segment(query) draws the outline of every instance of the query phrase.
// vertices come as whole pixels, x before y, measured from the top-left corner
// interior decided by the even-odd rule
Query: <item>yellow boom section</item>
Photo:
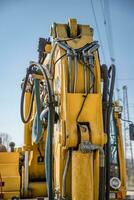
[[[101,83],[100,65],[97,51],[93,51],[94,61],[93,73],[87,66],[86,73],[82,63],[77,57],[77,62],[75,59],[75,52],[73,55],[71,61],[69,61],[69,53],[64,46],[65,42],[67,47],[74,49],[78,57],[77,51],[93,41],[93,29],[86,25],[78,25],[75,20],[69,21],[70,35],[75,35],[74,40],[69,38],[67,30],[67,25],[63,24],[54,24],[52,31],[52,37],[58,41],[54,46],[54,50],[52,63],[54,63],[54,67],[51,68],[54,77],[53,82],[55,95],[58,102],[59,107],[57,111],[60,116],[60,120],[54,130],[54,171],[54,187],[57,193],[63,197],[71,197],[76,200],[98,200],[99,194],[99,175],[100,159],[99,161],[100,153],[99,149],[106,143],[106,136],[103,129],[102,110]],[[97,145],[100,147],[94,151],[83,153],[78,148],[79,144],[83,144],[85,141],[88,144]],[[94,75],[95,82],[92,84],[92,72]],[[71,64],[71,72],[68,70]],[[71,153],[70,158],[67,157]],[[94,84],[93,87],[90,85]]]

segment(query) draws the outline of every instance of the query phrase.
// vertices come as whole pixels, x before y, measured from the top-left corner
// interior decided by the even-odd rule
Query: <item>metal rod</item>
[[[85,63],[84,66],[84,89],[86,94],[88,90],[87,89],[87,68]]]
[[[94,71],[93,71],[94,70],[94,56],[93,56],[93,53],[90,52],[90,50],[88,51],[88,55],[89,55],[89,67],[90,67],[90,87],[91,89],[90,89],[90,93],[93,93],[94,92],[93,90],[95,89],[92,86],[94,84],[94,76],[93,76]],[[91,72],[92,71],[92,72]],[[92,87],[92,88],[91,87]]]
[[[24,196],[27,197],[28,196],[28,192],[29,178],[29,151],[26,151],[25,154],[24,170]]]
[[[77,64],[78,66],[77,54],[78,53],[74,52],[74,93],[76,93],[76,89],[77,79],[77,66],[78,68]]]
[[[72,90],[72,54],[70,49],[68,49],[67,52],[68,66],[68,90],[71,94]]]
[[[66,180],[68,168],[69,168],[69,164],[71,156],[71,152],[72,151],[68,150],[67,155],[67,157],[65,166],[63,174],[62,183],[62,197],[64,198],[66,194]]]
[[[68,92],[72,92],[72,52],[70,47],[66,44],[62,42],[59,42],[58,40],[57,44],[62,48],[67,51],[67,55],[68,65]]]
[[[84,63],[84,92],[87,93],[88,92],[87,85],[87,53],[84,49],[83,51],[83,55]]]

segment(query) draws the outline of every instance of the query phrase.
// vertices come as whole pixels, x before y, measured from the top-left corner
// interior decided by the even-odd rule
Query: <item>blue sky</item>
[[[37,60],[38,56],[37,50],[38,46],[38,37],[48,37],[50,32],[50,27],[53,22],[66,23],[69,18],[77,18],[78,22],[84,24],[90,24],[94,29],[96,39],[98,40],[98,36],[92,11],[90,0],[70,0],[66,1],[60,0],[11,0],[0,0],[0,68],[1,72],[0,81],[0,89],[1,93],[0,98],[0,132],[5,132],[10,134],[12,138],[18,145],[22,144],[23,138],[23,125],[20,119],[20,97],[21,91],[20,87],[21,81],[25,74],[26,68],[30,60]],[[109,0],[110,9],[114,51],[116,60],[117,70],[118,87],[121,88],[124,83],[128,85],[130,108],[130,116],[133,121],[134,119],[134,94],[133,90],[134,80],[134,28],[134,0]],[[101,39],[103,42],[104,49],[107,63],[110,64],[109,53],[103,21],[103,16],[101,11],[100,2],[101,0],[93,0],[94,5],[101,35]],[[127,79],[133,79],[131,80],[125,80]]]

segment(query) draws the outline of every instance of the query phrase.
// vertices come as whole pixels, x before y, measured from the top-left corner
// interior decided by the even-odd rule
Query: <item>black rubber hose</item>
[[[99,200],[104,200],[105,194],[105,167],[100,167],[100,170],[99,174],[100,172],[99,179],[100,179],[99,184]]]
[[[115,65],[112,64],[109,69],[109,76],[111,73],[112,72],[110,87],[109,94],[108,106],[107,115],[107,137],[106,152],[106,200],[109,200],[110,188],[110,154],[111,156],[110,149],[110,118],[112,109],[113,95],[115,82],[115,78],[116,72]]]
[[[53,175],[52,170],[53,172],[53,166],[52,161],[53,163],[52,152],[52,141],[53,135],[54,119],[55,112],[54,108],[54,104],[53,97],[50,84],[46,71],[42,66],[43,65],[37,64],[39,63],[32,62],[29,68],[36,66],[37,67],[41,70],[42,74],[46,80],[48,91],[48,106],[49,110],[48,115],[48,129],[47,138],[48,136],[46,147],[47,155],[44,157],[47,157],[47,162],[49,163],[44,163],[47,165],[46,169],[48,173],[47,177],[48,187],[48,196],[49,200],[53,200],[54,196],[53,198],[53,189],[52,185],[53,179]]]
[[[22,88],[21,100],[20,109],[21,119],[23,123],[28,123],[31,117],[33,105],[34,97],[34,92],[32,89],[32,94],[31,99],[29,112],[27,117],[25,119],[24,112],[24,98],[25,94],[28,81],[29,75],[30,75],[30,71],[28,69],[27,71],[26,78],[25,78],[23,87]]]
[[[104,63],[101,67],[102,78],[104,82],[103,87],[103,94],[102,98],[103,106],[103,120],[104,130],[105,134],[107,132],[106,127],[107,129],[107,109],[108,93],[108,88],[109,84],[108,75],[108,70],[106,65]],[[106,178],[105,173],[106,175],[106,170],[105,163],[103,167],[100,167],[99,186],[99,200],[104,200],[105,196],[105,192]]]
[[[103,118],[104,132],[107,133],[107,112],[108,98],[108,92],[109,92],[108,90],[109,86],[108,71],[107,67],[104,63],[101,67],[101,71],[103,80],[104,81],[103,88],[103,94],[102,98],[103,106]]]

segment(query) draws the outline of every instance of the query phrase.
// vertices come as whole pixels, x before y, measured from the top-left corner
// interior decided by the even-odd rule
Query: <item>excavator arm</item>
[[[111,65],[109,70],[106,65],[101,65],[99,55],[99,46],[98,42],[93,40],[93,29],[88,25],[79,25],[75,19],[70,19],[68,24],[58,24],[54,23],[51,28],[51,39],[46,39],[40,38],[39,43],[39,58],[38,62],[30,62],[26,72],[26,76],[23,80],[22,84],[21,107],[21,118],[24,124],[24,144],[22,148],[17,150],[17,155],[20,155],[20,159],[15,161],[19,167],[19,179],[20,189],[19,193],[21,198],[48,197],[49,200],[109,200],[111,193],[118,193],[111,186],[111,152],[111,137],[110,129],[111,117],[113,106],[113,96],[115,77],[115,66]],[[122,140],[121,125],[116,113],[114,116],[116,122],[115,124],[119,130],[117,146],[118,145],[119,164],[121,187],[117,189],[123,193],[122,200],[125,196],[125,164],[123,164],[123,168],[121,169],[124,160]]]
[[[26,149],[25,153],[29,154],[34,143],[37,146],[44,141],[45,151],[44,155],[45,165],[45,177],[48,195],[49,199],[100,200],[109,199],[111,187],[110,184],[111,173],[110,168],[110,158],[111,154],[110,149],[111,142],[110,137],[110,120],[113,102],[113,96],[115,77],[115,66],[111,65],[109,70],[106,65],[101,65],[99,55],[99,46],[98,42],[93,40],[93,30],[90,26],[77,24],[77,20],[70,19],[68,24],[56,24],[55,22],[51,28],[51,40],[40,39],[39,48],[39,63],[31,62],[27,74],[24,84],[22,95],[22,105],[25,97],[25,107],[28,120],[24,119],[22,108],[22,119],[25,123],[25,137]],[[30,92],[26,93],[26,88],[31,79],[31,88]],[[28,191],[28,181],[24,186],[24,191]],[[28,170],[32,169],[32,161]],[[31,95],[27,102],[27,95]],[[29,175],[24,174],[24,180],[25,178]],[[31,110],[27,111],[28,106]],[[31,128],[32,130],[32,140],[31,137]]]

